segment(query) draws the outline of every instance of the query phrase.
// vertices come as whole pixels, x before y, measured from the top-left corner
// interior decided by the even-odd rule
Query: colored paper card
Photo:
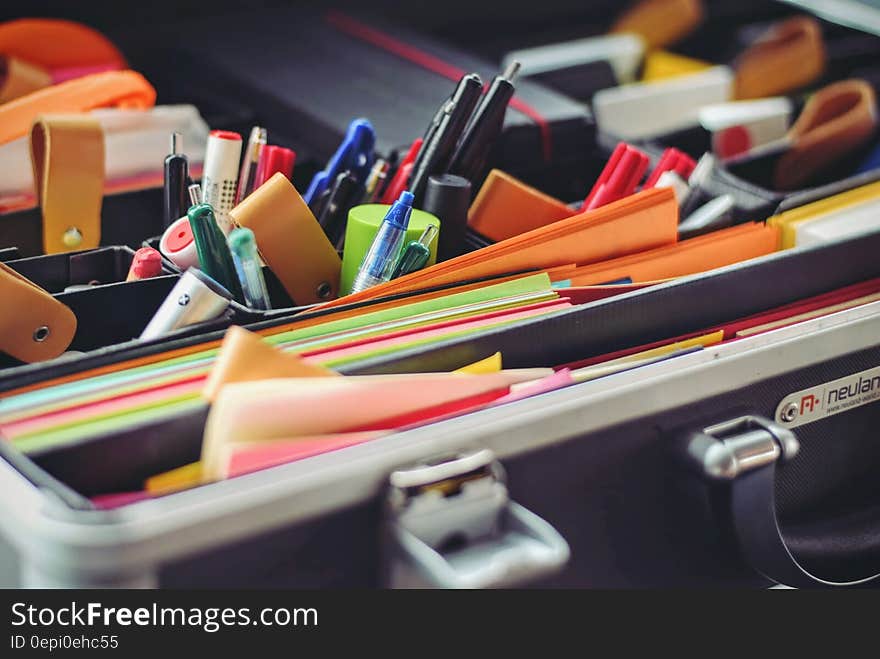
[[[202,459],[207,474],[219,473],[221,457],[219,449],[228,444],[246,441],[260,441],[343,432],[447,401],[462,399],[536,377],[535,372],[530,369],[484,375],[452,374],[419,374],[395,376],[281,379],[230,384],[221,389],[210,411],[205,429]]]
[[[219,388],[228,383],[282,377],[320,377],[337,376],[335,372],[315,364],[305,362],[295,355],[286,353],[267,343],[258,335],[237,326],[232,326],[226,332],[219,352],[206,381],[202,393],[203,397],[209,401],[213,401]]]
[[[270,442],[238,443],[227,446],[222,457],[220,471],[211,475],[215,478],[228,478],[338,450],[373,440],[388,434],[388,431],[370,431],[297,438],[290,440],[277,440]]]
[[[488,357],[460,368],[455,371],[456,373],[479,374],[495,373],[502,369],[502,356],[501,352],[496,352]]]

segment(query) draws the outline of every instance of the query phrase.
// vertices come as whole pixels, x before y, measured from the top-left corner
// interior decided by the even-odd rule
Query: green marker
[[[208,204],[202,203],[191,207],[187,213],[196,248],[201,270],[231,292],[236,301],[247,304],[237,275],[233,259],[224,235],[216,221],[212,206]]]
[[[423,268],[429,259],[431,254],[430,247],[438,232],[437,226],[433,224],[428,224],[417,241],[411,241],[403,251],[392,273],[391,278],[392,279],[414,272]]]

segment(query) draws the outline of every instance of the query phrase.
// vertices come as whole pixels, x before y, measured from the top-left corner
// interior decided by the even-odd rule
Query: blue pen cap
[[[384,222],[387,222],[400,229],[405,230],[407,229],[414,199],[414,195],[410,192],[405,190],[401,192],[400,197],[393,204],[384,218]]]

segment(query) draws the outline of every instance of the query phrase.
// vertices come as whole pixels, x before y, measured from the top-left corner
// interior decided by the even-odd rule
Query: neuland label
[[[880,366],[808,389],[791,394],[783,399],[776,411],[776,421],[785,427],[792,428],[819,420],[823,418],[880,400]]]

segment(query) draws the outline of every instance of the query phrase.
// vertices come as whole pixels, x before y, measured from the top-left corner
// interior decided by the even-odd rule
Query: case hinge
[[[386,580],[391,587],[489,588],[519,585],[545,576],[564,566],[569,556],[568,545],[552,526],[536,515],[510,500],[502,467],[489,450],[476,450],[437,458],[391,473],[387,506]]]
[[[711,426],[688,435],[685,447],[688,462],[704,476],[715,480],[730,481],[743,473],[767,465],[781,458],[784,462],[795,456],[799,449],[799,442],[791,431],[767,419],[756,416],[745,416]]]

